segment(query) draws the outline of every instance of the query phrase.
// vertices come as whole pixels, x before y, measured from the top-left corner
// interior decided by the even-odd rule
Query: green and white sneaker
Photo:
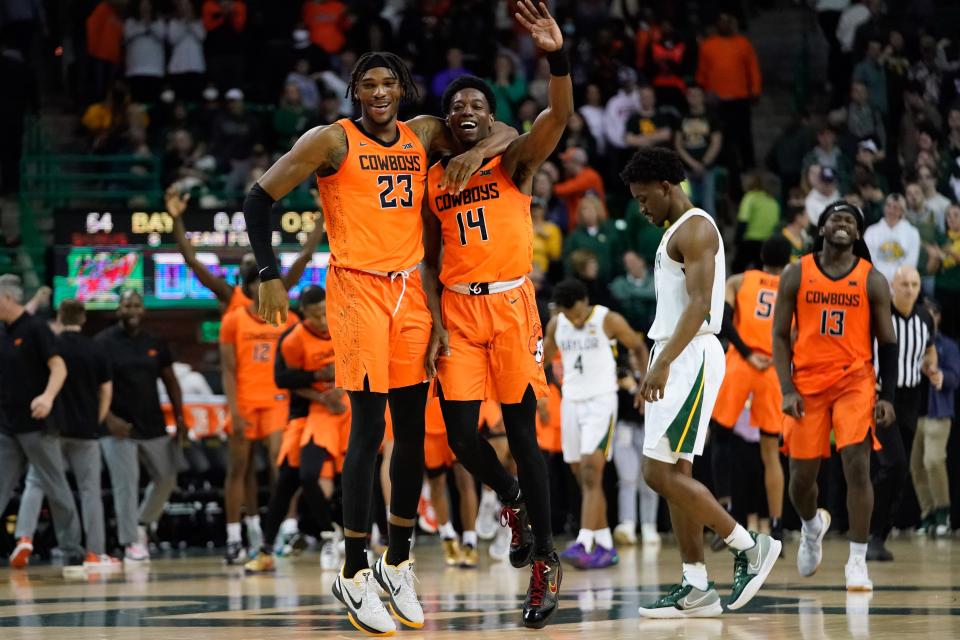
[[[765,534],[760,534],[751,531],[750,535],[755,541],[755,546],[743,551],[735,551],[731,549],[735,557],[733,583],[731,598],[728,604],[729,610],[736,610],[742,608],[756,595],[779,558],[782,547],[782,543]]]
[[[674,618],[707,618],[721,616],[723,610],[719,595],[713,582],[709,582],[707,590],[703,592],[690,584],[675,585],[671,587],[668,593],[655,602],[639,608],[640,617],[659,619]]]

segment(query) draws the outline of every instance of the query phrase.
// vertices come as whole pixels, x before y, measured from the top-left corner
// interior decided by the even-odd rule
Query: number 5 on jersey
[[[488,241],[488,235],[484,215],[484,207],[477,207],[475,216],[473,209],[469,209],[464,212],[457,212],[456,217],[459,229],[459,238],[462,246],[466,246],[468,243],[467,233],[468,229],[478,229],[482,242]]]

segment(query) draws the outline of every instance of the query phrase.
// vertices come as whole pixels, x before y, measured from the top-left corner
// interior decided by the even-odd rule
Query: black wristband
[[[568,55],[563,47],[559,50],[547,53],[546,58],[549,64],[550,74],[557,77],[565,76],[570,74],[570,65]]]
[[[279,266],[273,250],[270,213],[275,201],[259,184],[255,183],[249,192],[243,203],[243,210],[249,241],[258,265],[261,282],[280,278]]]
[[[898,347],[896,343],[878,345],[878,364],[881,386],[879,394],[880,399],[893,403],[895,398],[898,374]]]

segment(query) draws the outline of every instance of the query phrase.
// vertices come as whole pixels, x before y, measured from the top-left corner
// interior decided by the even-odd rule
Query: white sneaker
[[[396,631],[396,625],[381,601],[371,569],[362,569],[352,579],[344,578],[342,571],[338,573],[332,587],[332,594],[346,607],[349,620],[357,629],[373,635],[392,636]]]
[[[251,557],[255,557],[257,553],[260,549],[263,543],[263,534],[260,527],[255,527],[247,526],[248,543],[247,548]]]
[[[343,561],[338,541],[331,537],[324,542],[320,552],[320,564],[322,570],[337,570]]]
[[[424,614],[416,593],[414,585],[416,578],[414,571],[414,562],[411,558],[395,567],[387,563],[383,554],[372,567],[374,577],[390,600],[390,609],[403,625],[411,628],[420,629],[424,624]]]
[[[507,527],[498,527],[495,537],[489,548],[489,553],[491,558],[499,562],[507,560],[509,553],[512,536],[511,529]]]
[[[869,578],[867,565],[865,559],[858,556],[849,558],[845,568],[846,587],[848,591],[861,592],[869,592],[873,591],[873,583]]]
[[[661,538],[659,534],[655,523],[641,523],[641,536],[642,542],[645,547],[658,547],[661,543]]]
[[[126,546],[124,552],[124,562],[144,563],[150,561],[150,556],[146,546],[141,542],[138,541]]]
[[[499,525],[499,514],[501,507],[496,495],[493,491],[484,489],[481,497],[476,524],[476,532],[479,539],[486,540],[491,540],[496,536]]]
[[[831,524],[831,517],[828,511],[821,508],[816,511],[821,523],[820,531],[815,535],[810,534],[802,526],[800,541],[798,546],[797,565],[800,575],[806,577],[812,576],[820,566],[822,559],[822,542]]]
[[[624,521],[617,525],[613,532],[613,540],[619,545],[633,545],[637,543],[636,526],[635,522],[629,521]]]

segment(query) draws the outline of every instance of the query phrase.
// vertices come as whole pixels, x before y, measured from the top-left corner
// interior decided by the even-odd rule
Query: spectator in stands
[[[835,129],[828,124],[820,127],[817,134],[817,145],[805,155],[803,162],[804,171],[815,164],[823,168],[828,168],[832,170],[840,189],[844,191],[850,175],[851,168],[849,160],[836,143],[837,135]],[[810,216],[815,225],[814,215]]]
[[[470,75],[471,71],[464,67],[463,60],[463,53],[461,49],[457,47],[450,47],[446,53],[446,67],[434,75],[431,85],[431,92],[434,97],[439,99],[448,85],[457,78],[466,75]]]
[[[879,147],[873,138],[869,137],[860,140],[857,144],[856,155],[853,170],[853,180],[855,184],[864,177],[870,177],[884,191],[888,191],[888,183],[885,176],[881,173],[877,173],[879,162],[884,159],[885,155],[884,151]]]
[[[955,104],[948,110],[947,117],[947,125],[948,129],[941,142],[940,159],[941,157],[941,175],[948,175],[952,169],[956,159],[960,156],[960,104]]]
[[[736,19],[728,13],[720,13],[716,24],[717,34],[706,37],[701,44],[696,79],[697,83],[709,94],[715,95],[719,102],[719,116],[722,123],[724,136],[735,156],[729,160],[732,168],[730,181],[739,181],[738,170],[753,167],[755,163],[751,119],[751,104],[761,95],[761,76],[755,50],[748,39],[738,33]]]
[[[645,333],[650,327],[656,307],[656,294],[653,274],[648,268],[646,261],[634,251],[628,250],[623,254],[624,274],[616,277],[610,285],[610,293],[615,303],[615,307],[626,319],[632,328]]]
[[[515,111],[517,105],[526,94],[527,87],[525,75],[514,58],[514,54],[508,50],[502,50],[497,55],[494,62],[494,77],[486,79],[495,94],[497,109],[495,115],[496,120],[503,122],[511,126],[516,126]]]
[[[794,113],[792,120],[774,141],[766,160],[767,167],[777,175],[781,183],[781,197],[786,197],[790,190],[801,184],[801,178],[804,170],[803,163],[806,153],[815,143],[815,133],[810,124],[809,114],[802,109]]]
[[[749,268],[762,268],[761,249],[763,244],[775,231],[780,222],[780,204],[771,194],[772,190],[769,184],[769,177],[761,171],[754,171],[745,178],[745,195],[741,200],[735,237],[736,255],[731,268],[732,273],[741,273]]]
[[[886,69],[882,58],[883,52],[883,45],[881,39],[871,38],[868,42],[865,57],[854,67],[853,78],[854,82],[862,83],[867,89],[869,96],[869,103],[884,117],[888,110],[888,94]]]
[[[918,533],[940,537],[951,535],[949,478],[947,467],[947,447],[955,411],[955,394],[960,382],[960,348],[954,340],[943,334],[941,323],[942,317],[940,308],[935,301],[927,299],[926,306],[933,321],[934,333],[932,340],[937,353],[937,372],[931,375],[926,410],[919,420],[910,459],[910,469],[921,512],[922,520]]]
[[[883,215],[885,191],[877,185],[877,180],[882,177],[873,174],[859,177],[855,181],[855,192],[863,203],[861,207],[864,215],[865,226],[873,224],[881,219]],[[863,165],[858,165],[858,168]]]
[[[112,82],[120,65],[124,26],[120,14],[120,10],[126,2],[122,0],[101,0],[86,20],[86,33],[87,53],[89,60],[89,88],[88,103],[102,99]]]
[[[310,41],[314,50],[314,64],[319,65],[327,62],[328,58],[340,52],[346,44],[346,35],[351,23],[350,16],[344,3],[337,0],[304,0],[302,10],[302,20],[309,32]]]
[[[170,82],[178,99],[190,102],[199,101],[204,87],[204,77],[206,66],[203,43],[207,35],[203,22],[197,18],[192,0],[175,0],[175,16],[169,20],[166,36],[171,49],[167,70]]]
[[[587,287],[590,304],[599,304],[610,307],[612,304],[607,283],[599,277],[599,263],[595,254],[588,249],[578,249],[571,252],[567,261],[569,273]]]
[[[210,78],[214,80],[220,88],[241,86],[245,80],[245,59],[247,8],[245,0],[205,0],[202,9],[203,24],[207,32],[205,44],[206,60]]]
[[[586,86],[584,104],[577,109],[587,124],[596,144],[596,151],[599,156],[605,156],[607,143],[604,124],[605,112],[602,93],[598,84],[591,83]]]
[[[569,214],[565,202],[554,193],[555,180],[549,170],[551,168],[556,169],[552,163],[546,163],[534,176],[532,191],[533,198],[542,200],[545,204],[546,210],[546,219],[554,223],[562,230],[568,229]]]
[[[283,153],[290,149],[296,141],[309,127],[315,115],[303,105],[298,85],[294,83],[286,83],[278,106],[273,113],[273,130],[276,137],[276,151]]]
[[[935,108],[939,107],[941,88],[943,80],[942,72],[936,60],[937,52],[937,45],[936,38],[929,34],[923,34],[920,40],[920,58],[911,67],[908,74],[908,80],[921,86],[923,101]]]
[[[664,106],[668,106],[681,111],[686,105],[685,95],[687,87],[685,77],[692,75],[691,61],[687,45],[676,31],[672,21],[665,19],[660,24],[660,37],[651,42],[648,63],[645,70],[657,95],[657,102]]]
[[[528,96],[519,103],[516,113],[516,124],[515,126],[520,133],[527,133],[531,130],[533,123],[540,112],[536,102],[533,98]]]
[[[167,24],[155,14],[152,0],[140,0],[136,11],[124,22],[124,42],[126,54],[125,67],[126,78],[133,100],[150,104],[157,100],[161,90],[165,69],[165,44]]]
[[[568,120],[567,125],[558,144],[558,149],[580,148],[587,152],[588,162],[595,163],[599,160],[596,150],[596,143],[581,114],[575,111],[573,112]]]
[[[656,94],[653,87],[646,85],[639,88],[640,106],[638,112],[632,115],[627,122],[625,136],[625,141],[628,147],[635,149],[653,146],[664,146],[669,145],[672,139],[672,132],[675,125],[674,114],[658,108]]]
[[[934,212],[940,222],[939,230],[942,234],[945,228],[945,215],[946,209],[950,204],[950,199],[938,191],[938,177],[936,171],[928,167],[924,166],[917,169],[917,179],[922,191],[926,207]]]
[[[813,243],[808,233],[810,221],[802,201],[798,203],[788,203],[784,219],[785,223],[781,232],[791,245],[791,262],[798,262],[803,254],[808,252]]]
[[[941,266],[936,278],[935,295],[942,305],[943,317],[942,331],[950,335],[960,335],[960,205],[952,204],[946,210],[946,221],[947,225],[946,238],[941,246]]]
[[[717,216],[715,193],[716,171],[714,165],[722,148],[723,138],[719,120],[706,108],[703,89],[696,85],[692,85],[686,90],[687,111],[680,120],[674,139],[674,147],[680,156],[685,166],[687,178],[691,187],[691,200],[693,204],[704,209],[712,216]]]
[[[561,259],[563,248],[563,235],[559,226],[546,218],[546,211],[547,203],[543,198],[533,197],[531,201],[531,216],[533,227],[533,265],[545,274],[549,273],[554,264]]]
[[[853,81],[851,88],[850,101],[847,107],[847,131],[857,139],[870,138],[875,141],[880,149],[886,149],[886,129],[881,112],[871,102],[871,97],[867,87],[863,82]]]
[[[905,216],[907,220],[918,229],[923,242],[932,242],[945,231],[945,206],[939,215],[935,210],[927,206],[923,190],[919,182],[911,181],[905,185],[905,193],[906,205]]]
[[[226,110],[214,121],[211,142],[211,152],[216,158],[220,167],[228,173],[224,187],[227,192],[239,191],[243,187],[252,166],[251,157],[255,145],[260,142],[260,129],[257,119],[245,111],[244,94],[240,89],[234,88],[226,92]]]
[[[836,175],[833,169],[829,167],[821,167],[817,165],[812,165],[806,170],[811,182],[812,188],[805,198],[805,208],[811,224],[816,226],[821,214],[828,205],[840,199],[841,194],[837,186]]]
[[[162,161],[163,183],[168,184],[178,181],[186,181],[190,186],[207,183],[210,172],[216,168],[216,160],[206,153],[205,146],[201,141],[198,145],[189,129],[175,129],[171,134],[167,149]]]
[[[548,96],[548,87],[550,79],[550,74],[549,63],[545,57],[541,57],[536,61],[534,74],[528,85],[528,95],[535,101],[538,112],[546,107],[549,103]]]
[[[905,219],[906,202],[901,194],[890,194],[886,199],[883,219],[867,228],[864,234],[864,240],[870,252],[872,264],[891,282],[897,269],[902,266],[916,267],[919,258],[921,242],[919,232]]]
[[[838,75],[841,52],[841,47],[836,35],[837,27],[842,11],[850,4],[850,0],[815,0],[815,8],[820,28],[828,46],[827,73],[828,85],[832,87],[842,84],[842,79]]]
[[[619,157],[625,157],[631,153],[627,148],[627,143],[625,138],[627,123],[632,116],[640,111],[640,94],[637,84],[637,73],[629,67],[621,67],[617,74],[620,87],[617,93],[608,100],[605,109],[604,118],[606,141],[612,149],[620,150]],[[619,165],[619,160],[615,160]]]
[[[665,231],[662,227],[655,225],[642,213],[636,199],[631,198],[627,203],[623,221],[626,226],[626,236],[624,242],[624,247],[635,252],[649,264],[654,264],[656,252]]]
[[[110,86],[104,99],[90,105],[85,111],[80,123],[91,137],[92,148],[96,150],[101,147],[109,133],[124,123],[126,119],[126,111],[130,98],[126,85],[118,80]]]
[[[604,202],[605,192],[603,181],[599,173],[587,164],[588,160],[585,150],[578,148],[570,148],[560,154],[566,179],[553,185],[553,192],[565,201],[568,214],[567,231],[572,230],[578,224],[579,202],[586,194],[591,193]],[[597,211],[602,215],[606,211]]]
[[[923,99],[923,87],[916,83],[909,83],[906,87],[904,93],[904,110],[900,121],[898,150],[900,155],[900,162],[902,167],[914,167],[920,150],[919,145],[920,132],[925,130],[935,139],[943,121],[936,106],[928,103]]]
[[[287,75],[285,84],[295,84],[299,90],[301,103],[306,110],[316,112],[320,110],[321,104],[321,93],[314,76],[311,72],[311,66],[309,61],[305,58],[300,58],[296,62],[292,71]]]
[[[578,205],[577,226],[567,237],[564,243],[564,254],[567,258],[567,276],[574,275],[574,266],[569,260],[571,254],[579,249],[587,249],[595,256],[598,266],[597,280],[605,287],[612,279],[619,267],[619,257],[622,250],[618,232],[613,224],[606,220],[606,213],[602,200],[593,194],[587,194],[581,198]]]
[[[322,124],[329,124],[335,122],[340,119],[349,116],[340,111],[341,103],[340,96],[326,90],[323,94],[318,120]]]
[[[857,30],[871,18],[871,5],[875,4],[877,0],[854,0],[851,4],[844,9],[837,24],[836,36],[840,46],[840,56],[838,60],[836,82],[833,88],[833,95],[832,106],[839,106],[844,98],[852,74],[854,62],[854,49]]]

